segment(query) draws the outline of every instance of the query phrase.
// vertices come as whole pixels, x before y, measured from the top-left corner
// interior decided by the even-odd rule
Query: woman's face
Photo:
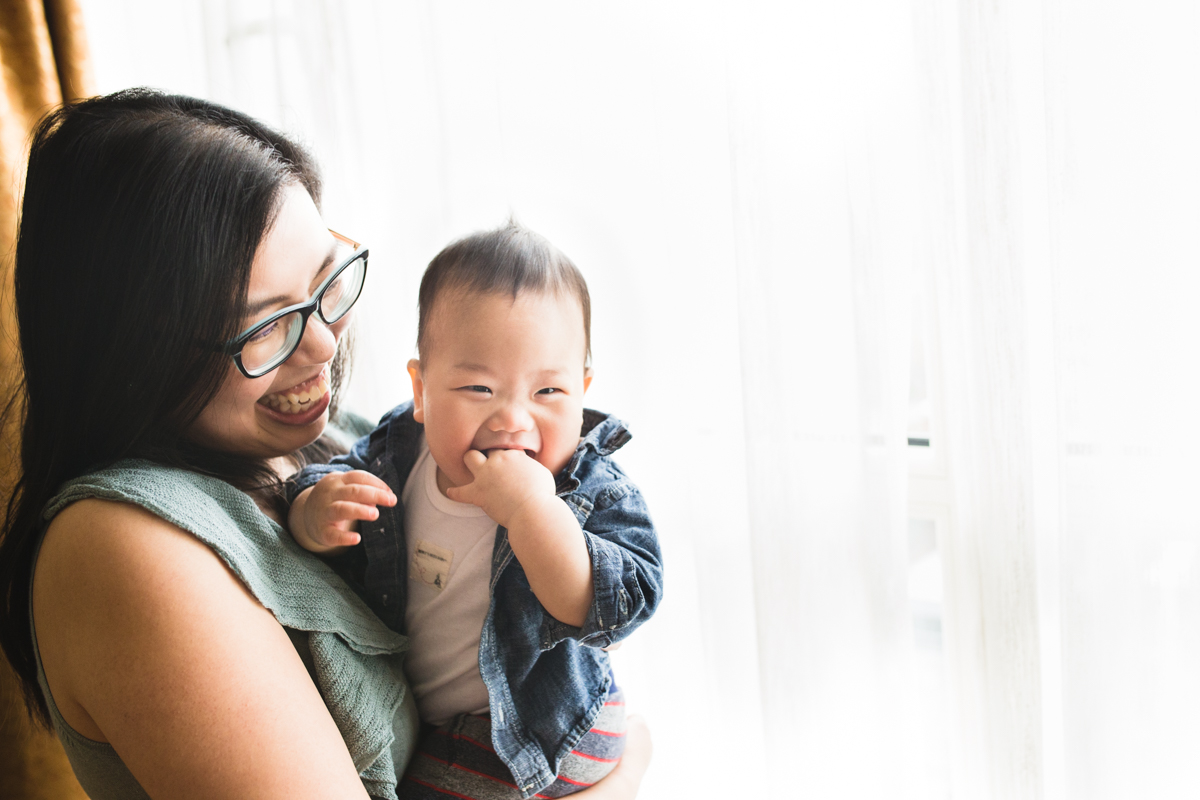
[[[315,314],[309,317],[307,328],[297,350],[278,368],[258,378],[245,378],[230,358],[226,378],[217,395],[208,404],[187,432],[192,439],[209,447],[254,458],[272,458],[289,454],[319,438],[324,428],[330,399],[329,370],[338,340],[349,321],[350,314],[328,327]],[[337,264],[332,261],[336,242],[327,229],[305,188],[295,185],[284,189],[276,220],[259,245],[252,266],[248,294],[249,314],[239,327],[242,331],[281,308],[307,301]]]

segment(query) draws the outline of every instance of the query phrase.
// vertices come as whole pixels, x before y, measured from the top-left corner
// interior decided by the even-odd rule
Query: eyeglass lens
[[[265,373],[287,359],[295,350],[304,332],[306,316],[300,311],[293,311],[267,325],[245,341],[241,350],[242,366],[251,373]],[[332,324],[343,318],[357,300],[363,285],[366,271],[365,260],[361,256],[345,267],[325,288],[319,300],[318,313],[325,323]]]
[[[341,272],[325,289],[320,300],[319,311],[324,321],[329,324],[335,323],[346,314],[357,299],[363,285],[365,274],[365,260],[359,257]]]
[[[251,372],[266,371],[286,359],[296,347],[303,332],[304,324],[303,313],[296,311],[274,321],[248,339],[244,344],[241,351],[241,358],[244,367]]]

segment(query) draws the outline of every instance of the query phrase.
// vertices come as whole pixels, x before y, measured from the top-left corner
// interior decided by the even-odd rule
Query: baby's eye
[[[490,388],[482,385],[472,385],[470,386],[462,387],[467,391],[471,392],[484,393],[489,393],[491,392]]]
[[[558,388],[550,387],[540,389],[537,394],[544,395],[557,394],[561,394],[562,390]]]

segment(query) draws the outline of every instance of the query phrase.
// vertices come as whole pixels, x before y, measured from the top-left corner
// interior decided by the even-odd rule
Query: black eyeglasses
[[[340,260],[339,265],[308,301],[285,308],[254,324],[225,345],[225,349],[245,376],[251,378],[260,377],[285,362],[297,349],[303,337],[309,317],[315,312],[325,324],[332,325],[346,315],[360,296],[365,280],[369,251],[358,243],[330,230],[337,241],[335,258]]]

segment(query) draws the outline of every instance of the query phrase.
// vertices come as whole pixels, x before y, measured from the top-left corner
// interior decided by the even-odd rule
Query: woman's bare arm
[[[87,737],[110,743],[151,797],[184,798],[367,798],[347,748],[285,631],[211,550],[182,530],[133,505],[86,499],[67,508],[51,524],[34,575],[34,617],[41,656],[53,696],[68,724]]]

